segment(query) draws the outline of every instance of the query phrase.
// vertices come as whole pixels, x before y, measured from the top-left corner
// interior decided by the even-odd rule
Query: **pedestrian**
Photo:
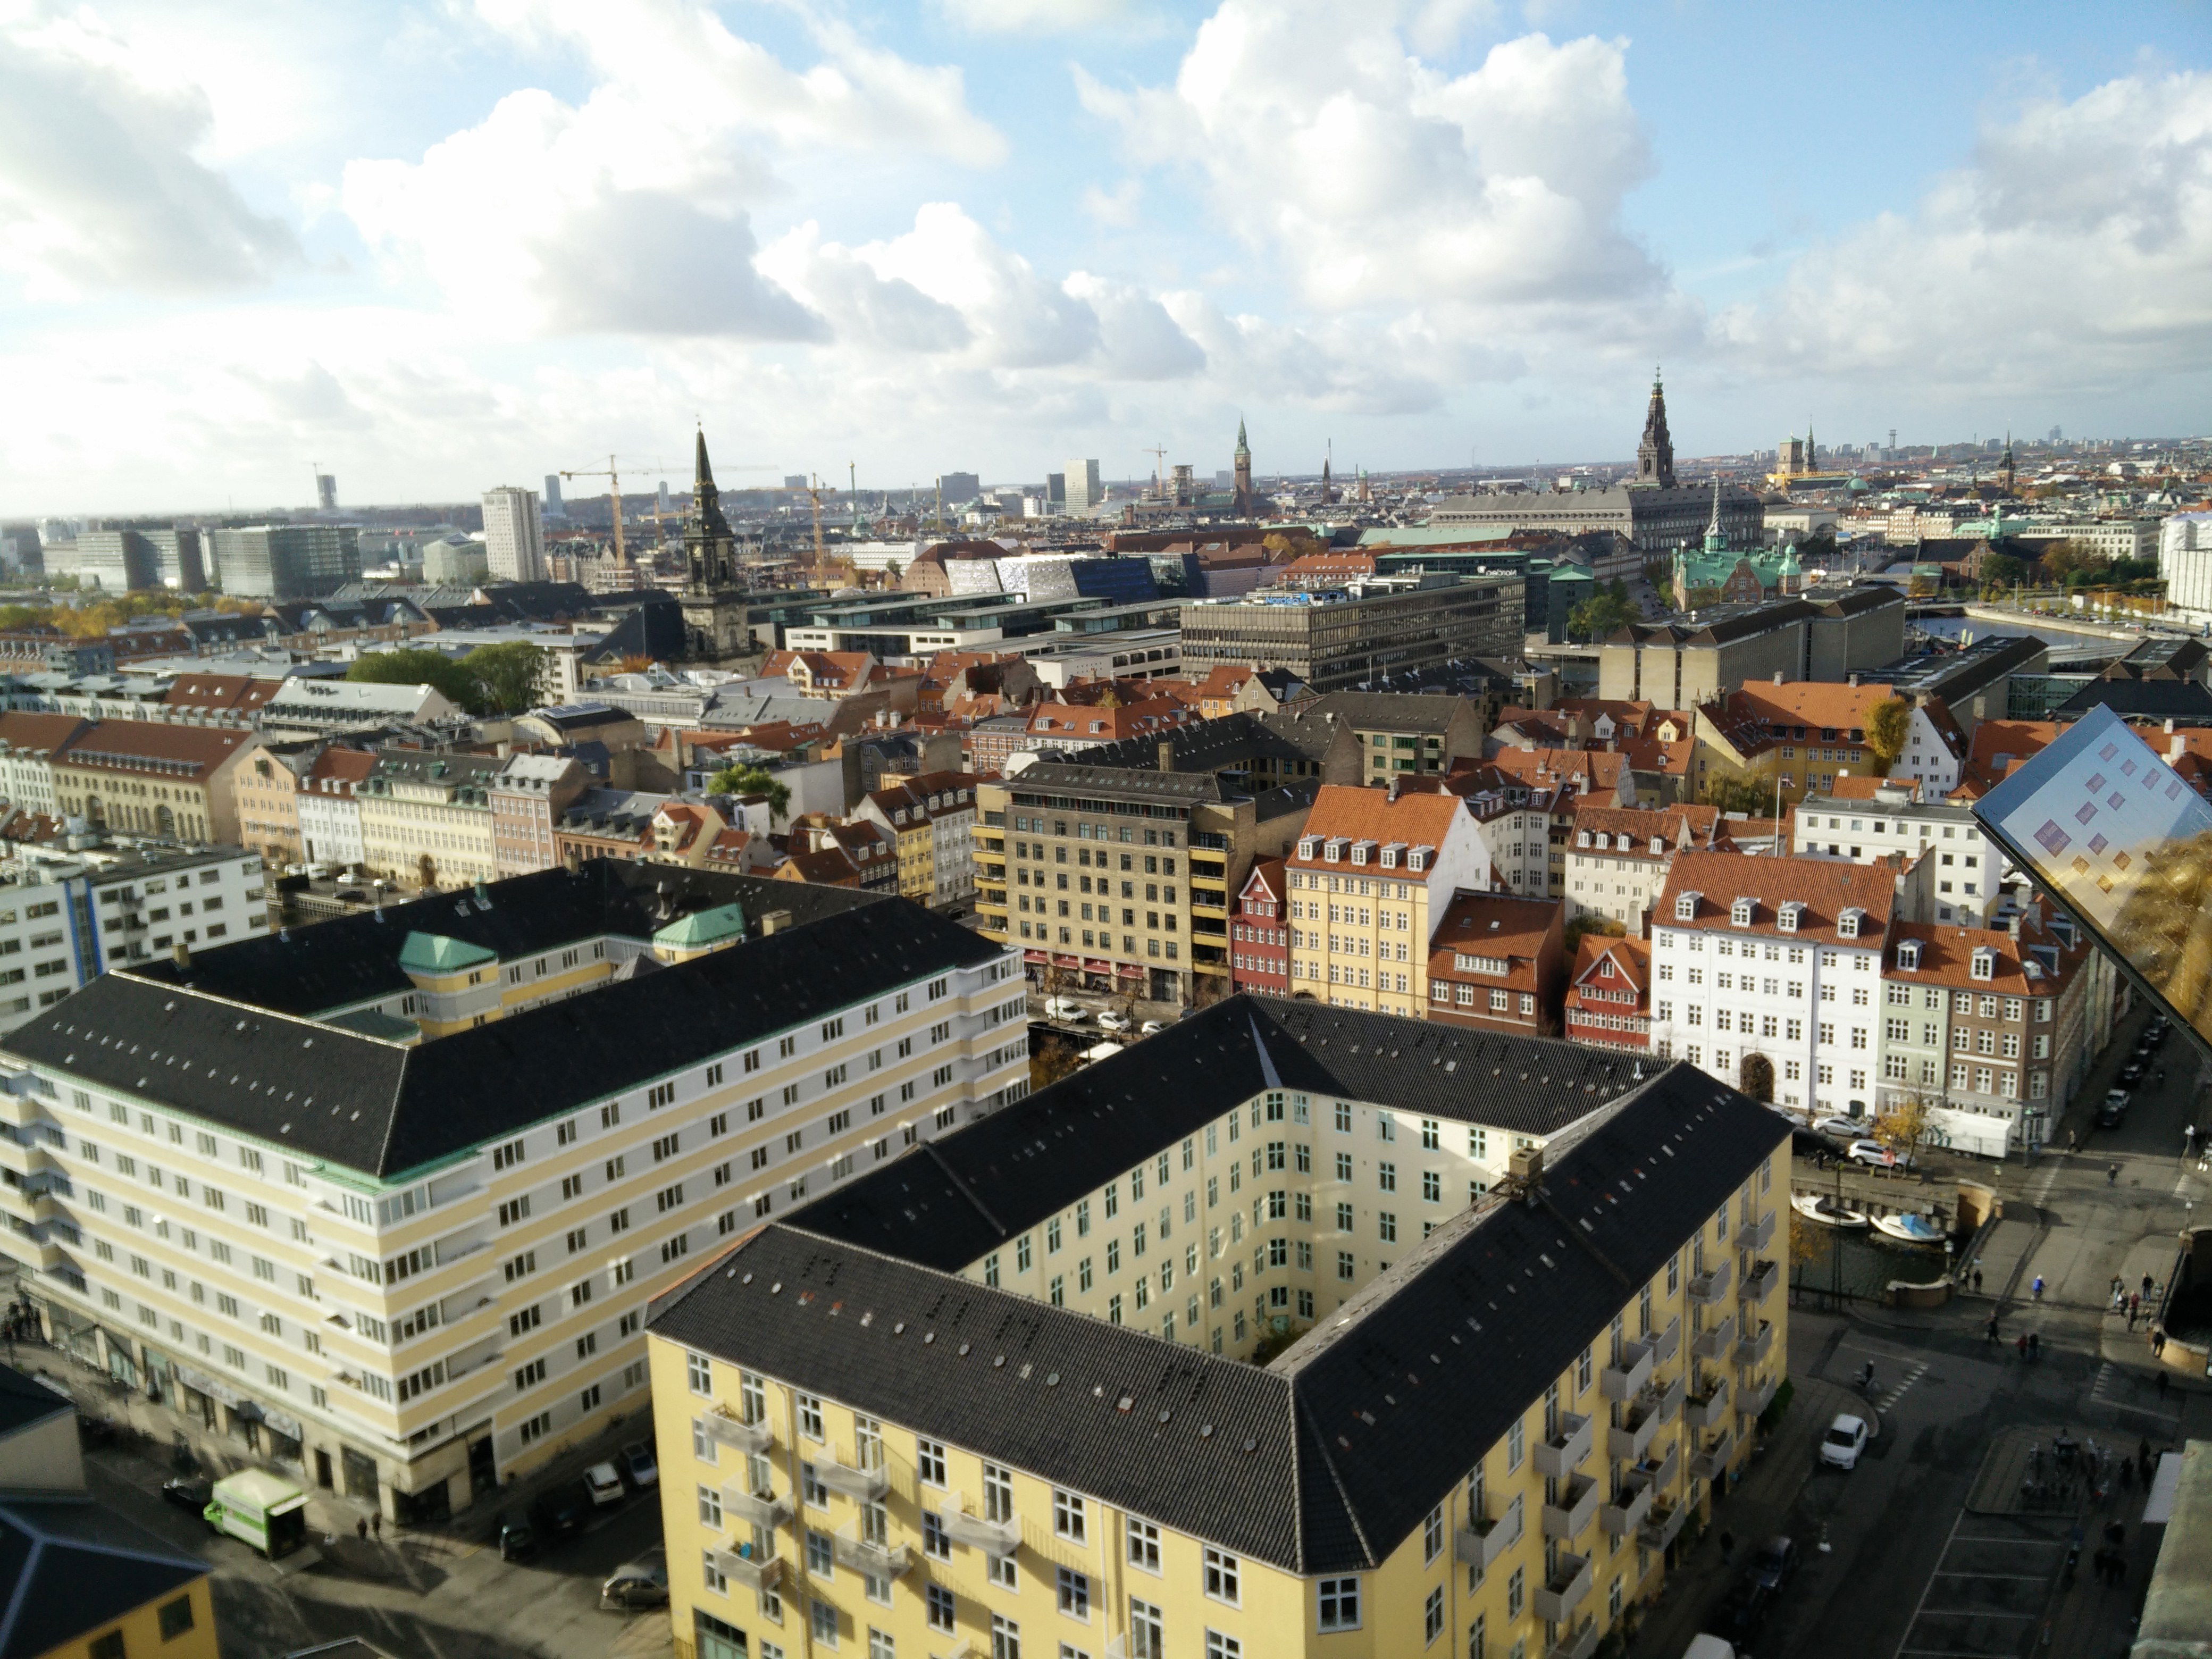
[[[2029,1358],[2033,1360],[2039,1358],[2039,1333],[2029,1332],[2027,1338],[2027,1346]]]
[[[2154,1325],[2152,1329],[2151,1339],[2152,1347],[2154,1358],[2162,1358],[2162,1353],[2166,1340],[2166,1337],[2162,1327]],[[2162,1376],[2161,1387],[2163,1388],[2164,1379]]]
[[[372,1514],[370,1517],[371,1532],[377,1540],[380,1543],[381,1526],[381,1510]]]
[[[1999,1316],[1993,1313],[1990,1317],[1987,1324],[1986,1340],[1994,1343],[1998,1340],[1999,1329]]]
[[[368,1535],[368,1522],[365,1517],[357,1518],[356,1527],[357,1537],[362,1541],[366,1541]]]
[[[2107,1177],[2108,1186],[2116,1185],[2118,1172],[2117,1164],[2108,1164]]]
[[[1974,1291],[1978,1294],[1982,1291],[1984,1278],[1983,1273],[1978,1264],[1974,1269],[1972,1274],[1972,1283]]]
[[[2027,1358],[2028,1349],[2028,1334],[2023,1331],[2016,1339],[2016,1346],[2019,1356],[2023,1361]]]
[[[2158,1393],[2161,1403],[2166,1398],[2170,1386],[2170,1375],[2161,1369],[2158,1376]]]
[[[2045,1291],[2045,1283],[2044,1277],[2039,1273],[2033,1279],[2032,1285],[2032,1295],[2034,1301],[2039,1303]]]
[[[1733,1533],[1724,1528],[1719,1536],[1719,1544],[1724,1565],[1732,1561],[1734,1545]]]
[[[2142,1294],[2148,1300],[2153,1297],[2155,1281],[2152,1273],[2147,1272],[2142,1277],[2141,1283]]]

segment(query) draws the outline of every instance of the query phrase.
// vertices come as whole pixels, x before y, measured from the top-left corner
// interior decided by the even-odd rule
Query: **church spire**
[[[1240,416],[1237,437],[1234,453],[1237,457],[1249,459],[1250,453],[1244,420]]]
[[[704,592],[733,585],[738,579],[734,535],[721,507],[702,428],[696,434],[692,509],[683,530],[688,569],[693,590]]]
[[[1675,488],[1673,447],[1668,425],[1662,379],[1656,368],[1643,435],[1637,450],[1637,484],[1667,489]]]

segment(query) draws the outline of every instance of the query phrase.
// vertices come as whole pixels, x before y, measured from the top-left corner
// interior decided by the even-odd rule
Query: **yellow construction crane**
[[[629,563],[623,533],[623,519],[617,457],[610,454],[608,469],[562,470],[559,476],[564,480],[586,477],[606,477],[610,482],[610,498],[614,553],[617,568],[627,570]],[[639,467],[638,471],[647,477],[670,477],[670,470],[664,467]]]

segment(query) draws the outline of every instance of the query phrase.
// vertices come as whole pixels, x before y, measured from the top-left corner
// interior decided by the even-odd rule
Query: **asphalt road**
[[[430,1534],[387,1534],[383,1542],[344,1537],[322,1547],[325,1561],[292,1572],[270,1565],[240,1541],[211,1534],[204,1524],[158,1497],[167,1468],[126,1453],[102,1449],[86,1457],[94,1496],[210,1565],[222,1659],[260,1659],[349,1635],[361,1635],[403,1659],[602,1659],[618,1648],[630,1651],[650,1617],[599,1609],[598,1586],[612,1570],[661,1541],[657,1493],[632,1494],[621,1508],[605,1510],[589,1528],[525,1564],[503,1563],[492,1547]]]

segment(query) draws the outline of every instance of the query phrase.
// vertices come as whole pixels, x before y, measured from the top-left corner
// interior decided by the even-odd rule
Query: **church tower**
[[[1662,381],[1656,369],[1645,425],[1637,453],[1637,484],[1667,489],[1675,488],[1674,453],[1668,425]]]
[[[1326,455],[1321,477],[1321,495],[1322,504],[1326,506],[1335,499],[1332,482],[1333,449],[1330,454]]]
[[[1240,418],[1239,428],[1234,455],[1234,489],[1233,511],[1238,517],[1255,516],[1256,504],[1252,479],[1252,462],[1243,421]]]
[[[706,593],[738,585],[735,538],[721,508],[702,429],[696,435],[692,510],[685,520],[683,532],[690,587],[694,592]]]
[[[1999,471],[2003,489],[2008,495],[2014,494],[2016,472],[2014,455],[2008,429],[1999,463]]]

